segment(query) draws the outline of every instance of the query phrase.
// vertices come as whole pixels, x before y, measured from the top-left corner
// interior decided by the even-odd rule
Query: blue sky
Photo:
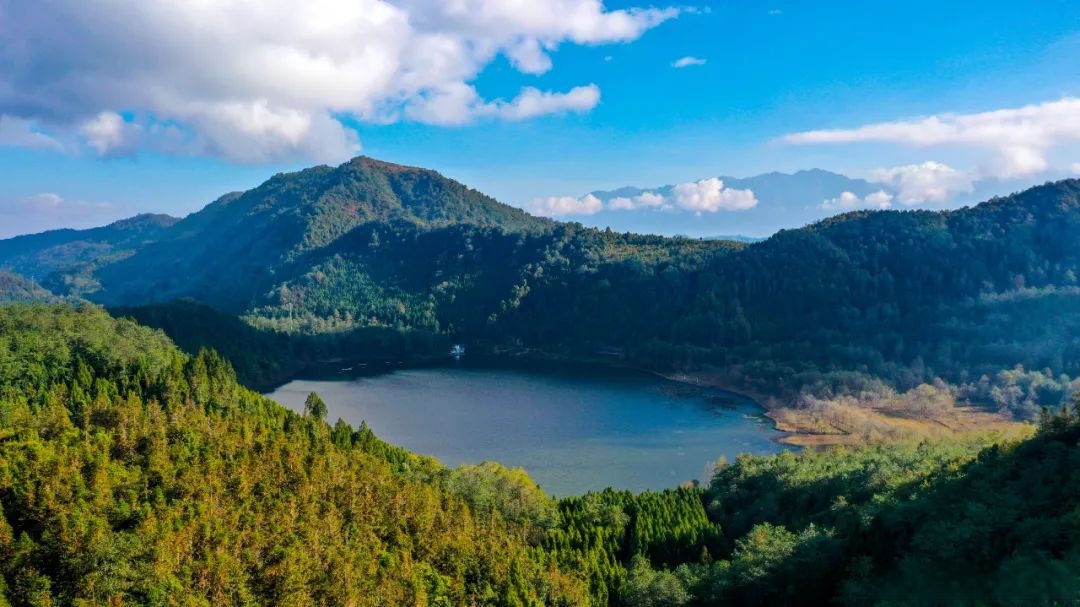
[[[64,225],[91,226],[137,212],[191,213],[224,192],[252,187],[276,172],[345,159],[359,145],[365,155],[439,170],[508,203],[540,211],[590,211],[592,202],[572,203],[590,191],[629,185],[701,184],[696,202],[670,200],[667,212],[683,214],[691,226],[703,215],[734,213],[706,178],[818,167],[880,182],[891,206],[956,206],[987,182],[1007,189],[1080,171],[1080,84],[1080,3],[1067,1],[1009,2],[710,2],[691,7],[585,0],[537,0],[523,11],[510,0],[489,0],[487,9],[453,13],[437,0],[363,0],[278,3],[311,14],[253,15],[252,32],[229,32],[239,15],[225,11],[169,23],[175,45],[137,37],[165,21],[151,7],[88,17],[78,2],[59,1],[44,9],[14,0],[0,0],[0,18],[30,26],[0,30],[0,114],[0,236]],[[288,62],[293,49],[322,57],[345,57],[339,70]],[[317,46],[296,30],[324,28],[326,21],[358,24],[321,38]],[[651,210],[625,210],[634,229],[649,231]],[[926,116],[944,116],[949,134],[927,133]],[[387,53],[400,53],[401,73],[383,73]],[[552,95],[532,104],[521,100],[524,86]],[[269,39],[277,42],[273,54],[251,50]],[[228,70],[263,71],[248,82]],[[678,69],[673,63],[686,56],[703,62]],[[245,125],[264,105],[270,118]],[[836,131],[824,136],[787,137],[810,131]],[[987,114],[1022,107],[1034,108],[1019,114]],[[387,39],[372,43],[366,26]],[[589,223],[589,213],[563,215]],[[954,172],[925,169],[931,161]]]

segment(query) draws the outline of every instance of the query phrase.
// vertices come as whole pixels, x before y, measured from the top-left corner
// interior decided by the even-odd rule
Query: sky
[[[582,0],[126,0],[0,1],[0,237],[54,228],[95,226],[140,212],[189,214],[226,192],[251,188],[277,172],[342,162],[358,154],[435,169],[506,202],[542,214],[590,224],[620,213],[639,232],[663,223],[666,231],[731,217],[771,203],[748,189],[729,188],[720,177],[820,168],[868,180],[881,189],[866,195],[845,192],[811,203],[830,213],[855,208],[950,208],[980,195],[1080,174],[1080,2],[1061,0],[950,2],[708,2],[677,4]],[[648,195],[602,200],[587,193],[637,185]]]

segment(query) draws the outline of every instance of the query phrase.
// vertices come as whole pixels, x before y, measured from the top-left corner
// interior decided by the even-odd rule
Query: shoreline
[[[699,389],[716,389],[750,401],[770,423],[772,430],[780,435],[768,439],[776,444],[797,449],[814,449],[841,446],[854,446],[939,438],[949,435],[984,431],[1011,434],[1022,430],[1027,424],[970,406],[958,405],[944,415],[932,417],[919,417],[892,410],[872,407],[849,407],[841,403],[825,402],[825,409],[797,409],[786,405],[779,396],[759,392],[727,382],[720,371],[660,371],[632,364],[612,356],[567,355],[535,350],[483,350],[465,359],[456,359],[448,355],[415,357],[407,359],[339,359],[305,367],[281,383],[260,392],[267,395],[290,381],[303,379],[350,380],[413,369],[467,367],[505,368],[526,367],[534,369],[544,366],[565,371],[584,372],[590,367],[601,370],[643,374]]]
[[[376,376],[402,370],[451,367],[456,364],[498,367],[510,367],[521,364],[543,364],[560,367],[585,366],[650,375],[669,381],[702,389],[713,389],[727,392],[750,401],[761,410],[761,415],[769,420],[773,430],[782,434],[770,439],[774,443],[790,447],[804,448],[820,444],[820,440],[813,437],[822,435],[803,430],[778,418],[774,407],[768,403],[776,403],[777,396],[759,393],[712,379],[686,372],[667,372],[631,364],[610,357],[590,356],[569,356],[540,351],[530,350],[517,352],[507,351],[486,352],[471,356],[466,363],[449,356],[418,357],[408,360],[395,360],[369,361],[363,364],[368,372],[356,373],[340,379],[353,379]],[[325,361],[323,365],[310,365],[285,381],[260,392],[267,394],[292,381],[302,379],[330,379],[329,374],[323,375],[319,372],[319,367],[332,362],[336,364],[349,364],[345,360]],[[348,370],[358,365],[354,363]]]

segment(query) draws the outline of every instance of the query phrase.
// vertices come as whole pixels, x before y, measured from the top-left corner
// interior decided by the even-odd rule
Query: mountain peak
[[[408,165],[399,164],[375,158],[368,156],[362,155],[356,157],[341,165],[337,168],[352,167],[356,167],[389,173],[399,173],[412,171],[438,174],[437,172],[430,169]]]

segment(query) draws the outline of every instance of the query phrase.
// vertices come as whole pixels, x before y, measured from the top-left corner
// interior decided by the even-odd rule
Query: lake
[[[774,440],[782,436],[752,400],[721,390],[697,388],[644,373],[599,367],[477,368],[461,364],[449,367],[402,370],[380,375],[348,379],[291,381],[268,396],[298,412],[309,392],[318,392],[328,404],[330,423],[341,418],[355,427],[364,420],[380,438],[420,453],[433,455],[448,466],[492,460],[511,467],[523,467],[550,494],[567,496],[610,487],[635,490],[672,488],[689,479],[707,480],[713,463],[722,456],[732,459],[740,453],[770,454],[785,448]]]

